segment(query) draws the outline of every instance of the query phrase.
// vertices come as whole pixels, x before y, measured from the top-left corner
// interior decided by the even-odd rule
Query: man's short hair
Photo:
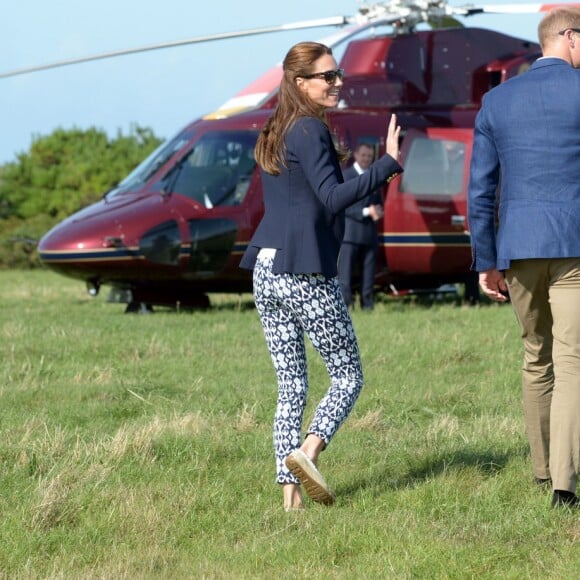
[[[559,32],[568,28],[580,28],[580,7],[572,6],[560,6],[549,11],[540,22],[538,26],[538,39],[543,50],[555,40],[556,40]]]
[[[375,147],[372,143],[368,142],[361,142],[357,144],[354,150],[354,152],[356,152],[360,150],[361,148],[365,147],[370,149],[374,151]]]

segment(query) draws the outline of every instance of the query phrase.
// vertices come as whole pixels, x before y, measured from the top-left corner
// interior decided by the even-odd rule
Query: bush
[[[31,268],[40,265],[36,250],[36,242],[54,225],[69,215],[98,200],[102,194],[120,181],[160,144],[161,140],[148,128],[133,126],[128,137],[119,132],[114,139],[110,140],[104,131],[93,128],[86,130],[74,129],[70,130],[58,129],[48,136],[35,138],[29,152],[18,155],[17,161],[0,166],[0,268]]]
[[[15,218],[2,220],[2,233],[0,237],[0,270],[13,269],[30,269],[42,266],[37,251],[37,243],[44,234],[56,224],[58,220],[42,214],[26,220]]]

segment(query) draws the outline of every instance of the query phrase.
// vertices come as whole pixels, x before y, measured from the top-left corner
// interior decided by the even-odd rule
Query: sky
[[[113,139],[121,131],[125,136],[135,124],[152,129],[156,136],[167,139],[193,120],[213,111],[281,60],[292,45],[302,40],[320,40],[336,32],[338,28],[319,28],[216,41],[131,55],[0,79],[0,165],[17,160],[17,154],[28,152],[34,139],[51,134],[56,129],[102,129]],[[8,2],[3,9],[0,42],[0,73],[66,59],[219,33],[237,31],[342,15],[354,16],[361,5],[354,0],[294,0],[284,3],[273,0],[215,0],[165,0],[161,3],[139,0],[100,0],[94,3],[75,0],[20,0]],[[460,20],[467,26],[486,28],[534,41],[541,14],[480,15]],[[508,4],[499,0],[484,0],[483,5]],[[452,1],[451,5],[459,6],[468,2]],[[525,4],[519,0],[509,4]]]

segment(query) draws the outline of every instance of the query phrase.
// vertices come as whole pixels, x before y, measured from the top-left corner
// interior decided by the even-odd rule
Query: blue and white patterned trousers
[[[363,385],[363,377],[358,345],[348,310],[343,299],[337,279],[321,275],[299,274],[272,274],[273,258],[259,257],[254,268],[253,281],[255,303],[259,313],[267,344],[277,376],[278,395],[273,434],[277,473],[276,483],[299,483],[284,465],[285,458],[301,445],[301,430],[308,389],[307,366],[304,333],[308,335],[311,342],[324,361],[331,380],[330,388],[318,405],[307,433],[317,435],[328,445],[333,436],[351,411]]]

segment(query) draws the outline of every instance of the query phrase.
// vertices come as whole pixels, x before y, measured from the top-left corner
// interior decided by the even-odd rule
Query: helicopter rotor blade
[[[564,2],[560,3],[551,3],[549,4],[543,3],[509,4],[501,5],[483,5],[479,6],[469,5],[453,7],[449,10],[454,14],[462,16],[470,16],[480,14],[531,14],[535,13],[546,12],[554,8],[561,7],[566,7],[573,6],[580,7],[580,3]]]
[[[278,32],[311,28],[335,26],[343,26],[352,22],[349,17],[341,16],[327,18],[308,21],[303,21],[268,27],[258,28],[226,33],[220,33],[196,37],[188,39],[154,44],[128,49],[117,50],[88,56],[63,60],[36,66],[26,67],[6,72],[0,74],[0,79],[50,69],[76,64],[156,50],[213,41]]]
[[[411,32],[419,22],[430,22],[440,27],[459,27],[463,25],[453,16],[470,16],[478,14],[518,14],[544,12],[559,6],[580,6],[580,3],[481,5],[467,5],[455,7],[450,6],[446,0],[391,0],[369,4],[363,3],[356,17],[338,16],[327,18],[245,30],[226,33],[220,33],[120,50],[113,51],[82,57],[63,60],[36,66],[26,67],[0,73],[0,79],[71,65],[145,52],[194,44],[278,32],[321,27],[342,26],[349,24],[363,25],[367,28],[377,25],[392,25],[398,33]]]

